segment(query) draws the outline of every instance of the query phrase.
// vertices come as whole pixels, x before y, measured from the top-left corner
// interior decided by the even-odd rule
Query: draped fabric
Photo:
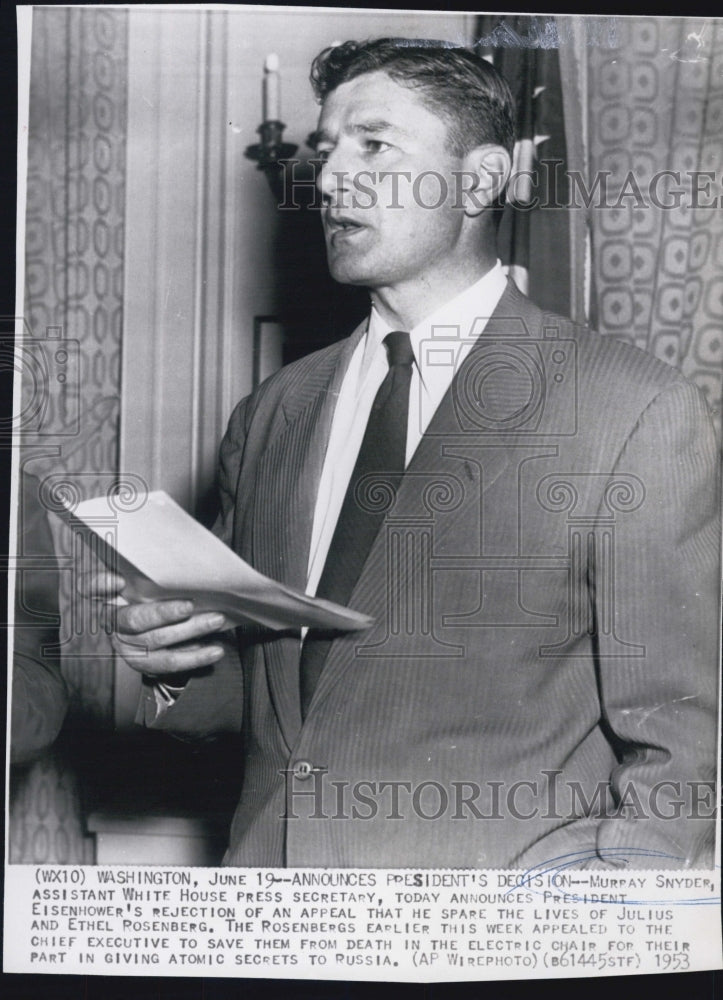
[[[723,350],[723,218],[720,182],[723,171],[723,24],[712,19],[638,18],[618,20],[615,47],[589,47],[589,160],[590,180],[608,170],[609,202],[617,207],[593,207],[590,215],[596,328],[602,333],[622,337],[682,370],[704,392],[718,422],[720,415]],[[655,179],[666,169],[674,174]],[[650,202],[652,193],[662,207]]]
[[[26,225],[25,364],[22,373],[22,466],[41,481],[39,502],[50,511],[59,509],[61,497],[91,496],[106,490],[117,474],[118,412],[122,312],[127,51],[127,13],[109,9],[34,8],[31,59]],[[51,512],[50,521],[59,562],[62,671],[70,689],[71,705],[65,730],[55,748],[33,764],[17,770],[12,776],[9,839],[9,860],[19,863],[86,863],[92,860],[92,843],[83,830],[76,764],[93,756],[86,734],[113,723],[113,666],[108,638],[91,609],[77,598],[75,572],[79,554],[69,530]],[[42,368],[48,378],[37,380]]]
[[[719,427],[723,365],[723,205],[720,179],[723,173],[723,25],[713,20],[657,17],[607,18],[486,16],[478,18],[476,46],[506,75],[516,97],[520,136],[515,167],[522,170],[534,163],[542,187],[551,178],[545,162],[560,156],[567,182],[544,191],[545,204],[568,204],[562,223],[556,209],[538,207],[522,215],[519,196],[507,210],[500,233],[500,253],[515,279],[542,305],[573,316],[578,322],[587,319],[601,334],[619,336],[682,370],[705,394]],[[564,123],[564,138],[556,134],[554,120]]]
[[[516,106],[517,130],[512,179],[507,194],[507,201],[498,236],[498,252],[509,273],[520,289],[542,307],[568,316],[571,312],[569,215],[564,206],[567,200],[567,179],[565,169],[568,160],[564,127],[563,98],[557,49],[539,46],[540,30],[537,19],[521,16],[481,15],[478,20],[475,50],[491,61],[510,84]]]

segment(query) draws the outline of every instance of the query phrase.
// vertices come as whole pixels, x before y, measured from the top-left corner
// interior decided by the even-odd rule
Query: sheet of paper
[[[107,497],[101,496],[81,502],[69,516],[80,521],[101,540],[100,555],[111,569],[125,577],[127,584],[123,595],[130,600],[146,601],[171,598],[188,598],[194,601],[196,611],[212,610],[221,611],[237,624],[256,623],[271,629],[311,627],[347,631],[368,628],[373,622],[369,617],[319,598],[314,598],[262,575],[236,555],[231,549],[188,514],[165,491],[152,491],[134,503],[132,510],[111,508]]]

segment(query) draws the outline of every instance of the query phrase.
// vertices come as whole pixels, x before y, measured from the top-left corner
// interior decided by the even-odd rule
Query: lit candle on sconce
[[[262,109],[264,122],[281,120],[279,60],[278,55],[272,53],[266,57],[264,65],[264,73],[262,87]]]
[[[285,198],[285,185],[284,162],[295,154],[298,148],[296,144],[284,142],[283,137],[285,126],[281,119],[281,104],[279,64],[278,54],[272,53],[267,55],[264,61],[262,85],[262,121],[257,130],[261,141],[245,147],[245,156],[257,163],[259,169],[265,171],[269,184],[280,203]]]

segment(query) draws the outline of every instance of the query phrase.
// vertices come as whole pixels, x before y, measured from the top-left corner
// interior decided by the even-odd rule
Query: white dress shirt
[[[388,371],[386,350],[383,344],[384,337],[392,330],[372,307],[367,332],[355,349],[341,386],[334,413],[315,506],[308,566],[307,593],[313,596],[317,588],[349,482],[362,442],[374,398]],[[506,287],[506,278],[499,259],[495,266],[479,280],[426,317],[409,332],[415,359],[411,378],[405,465],[408,465],[420,441],[459,367],[494,311]]]

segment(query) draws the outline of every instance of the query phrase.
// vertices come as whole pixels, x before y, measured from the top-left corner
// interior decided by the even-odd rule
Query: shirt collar
[[[422,320],[409,332],[417,367],[424,377],[425,364],[421,347],[422,341],[435,337],[448,341],[458,339],[469,342],[476,339],[482,332],[487,321],[495,309],[505,289],[507,280],[499,258],[495,265],[478,280]],[[372,306],[366,338],[365,356],[370,357],[378,349],[387,333],[397,328],[388,324],[382,319],[374,306]]]

